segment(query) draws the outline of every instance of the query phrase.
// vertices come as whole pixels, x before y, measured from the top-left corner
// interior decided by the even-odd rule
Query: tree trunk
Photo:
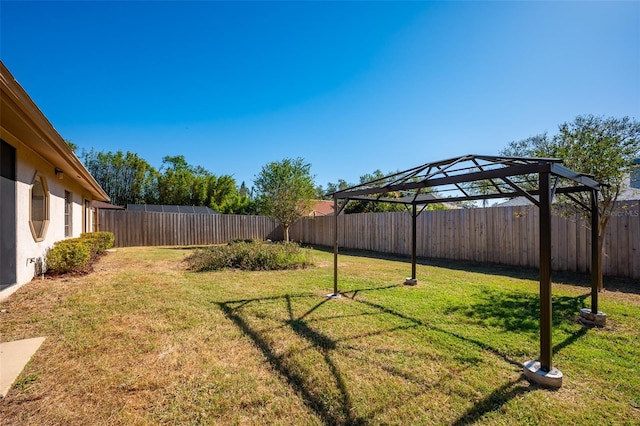
[[[289,242],[289,226],[287,226],[283,225],[284,240],[285,242]]]

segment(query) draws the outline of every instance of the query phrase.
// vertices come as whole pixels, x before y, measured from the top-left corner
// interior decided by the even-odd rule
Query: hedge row
[[[86,272],[99,255],[109,248],[113,247],[114,239],[113,233],[109,232],[94,232],[90,233],[84,233],[78,238],[67,239],[55,243],[47,255],[46,260],[48,272],[56,274]]]

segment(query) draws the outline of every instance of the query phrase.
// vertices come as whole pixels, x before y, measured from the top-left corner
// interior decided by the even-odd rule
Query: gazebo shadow
[[[319,295],[308,293],[216,302],[226,318],[251,340],[274,370],[301,399],[306,406],[314,412],[323,423],[328,425],[347,424],[353,425],[370,423],[378,415],[385,410],[385,406],[372,407],[368,412],[358,412],[353,403],[353,387],[341,367],[340,360],[357,358],[362,351],[361,360],[380,370],[382,374],[387,374],[416,384],[418,395],[438,385],[437,381],[427,380],[418,373],[404,370],[377,357],[377,350],[387,353],[388,349],[367,346],[351,345],[348,341],[358,342],[371,336],[386,335],[424,327],[431,332],[441,333],[475,346],[500,358],[516,371],[522,368],[521,362],[491,345],[407,314],[385,305],[360,296],[368,293],[390,291],[403,286],[390,285],[341,292],[346,302],[352,304],[349,312],[326,312],[327,303],[335,303],[324,297],[316,303],[311,300]],[[458,425],[474,423],[487,413],[497,409],[515,397],[539,387],[529,384],[521,374],[517,379],[500,386],[452,423]],[[525,321],[517,323],[518,312],[509,310],[519,303],[524,303],[523,310],[532,314],[536,309],[536,303],[518,294],[500,304],[497,295],[490,295],[476,307],[481,319],[494,315],[506,315],[503,327],[515,327],[517,331],[529,332],[533,330],[532,325]],[[320,328],[317,324],[338,319],[359,317],[368,315],[391,315],[396,325],[388,328],[383,327],[346,336],[337,336]],[[295,344],[296,349],[283,349],[275,344],[271,333],[275,330],[294,336],[303,345]],[[587,296],[580,296],[574,300],[557,300],[558,321],[565,321],[565,313],[569,311],[575,312],[575,307]],[[279,303],[278,311],[270,315],[268,328],[264,326],[264,311],[258,316],[252,309],[252,305],[266,303]],[[310,372],[297,365],[295,356],[313,357],[321,362],[317,371]],[[587,333],[588,329],[582,329],[554,347],[554,351],[571,344]],[[309,374],[323,374],[325,378],[319,383],[328,389],[317,389],[318,383],[313,381]],[[304,306],[302,315],[299,306]]]
[[[451,424],[453,426],[460,426],[473,424],[480,420],[483,416],[491,412],[499,410],[505,404],[511,400],[519,396],[529,392],[537,388],[536,386],[530,384],[521,377],[521,379],[510,381],[495,390],[481,401],[474,405]]]
[[[216,303],[224,314],[245,336],[249,337],[272,367],[301,398],[304,403],[327,425],[346,424],[354,425],[365,424],[364,419],[355,416],[350,396],[346,386],[344,377],[337,364],[333,359],[332,352],[336,349],[337,341],[310,326],[304,318],[323,306],[330,299],[324,298],[301,316],[295,318],[292,307],[292,300],[301,297],[318,297],[310,294],[292,296],[288,294],[284,296],[220,302]],[[301,371],[291,366],[286,355],[279,354],[266,335],[265,331],[253,326],[247,315],[243,315],[243,308],[252,303],[267,300],[285,301],[290,318],[279,325],[285,327],[299,337],[322,355],[323,362],[329,370],[339,394],[339,407],[330,407],[325,400],[307,384],[308,380]]]
[[[518,379],[513,380],[501,386],[474,405],[451,424],[456,425],[467,425],[475,423],[488,413],[499,409],[511,400],[521,395],[534,390],[540,389],[539,385],[529,383],[522,373]],[[360,300],[359,302],[379,309],[387,313],[410,321],[467,342],[477,346],[483,350],[491,352],[513,366],[522,367],[522,363],[512,359],[510,356],[486,343],[447,330],[402,313],[379,304]],[[555,311],[560,313],[554,316],[554,323],[565,321],[569,312],[575,314],[575,307],[583,302],[589,295],[585,294],[574,298],[570,297],[555,298],[553,302]],[[517,323],[518,312],[510,310],[517,303],[509,299],[493,312],[489,308],[482,313],[487,317],[491,315],[502,315],[507,318],[504,323],[505,328]],[[569,336],[563,341],[555,345],[552,350],[555,353],[572,344],[588,333],[589,329],[583,327]],[[533,312],[539,310],[539,301],[535,303],[527,302],[524,309]],[[522,323],[520,327],[521,331],[529,330],[531,326],[527,323]]]
[[[502,327],[505,331],[526,332],[538,332],[539,326],[540,298],[525,292],[513,291],[508,293],[492,291],[487,289],[476,296],[480,301],[470,304],[452,306],[445,310],[445,313],[459,313],[464,316],[470,321],[482,325],[489,323],[493,326]],[[586,301],[590,296],[590,292],[577,296],[552,296],[552,324],[556,326],[563,322],[574,322],[580,309],[586,306]]]

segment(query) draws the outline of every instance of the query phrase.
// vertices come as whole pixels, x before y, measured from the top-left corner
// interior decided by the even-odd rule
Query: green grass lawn
[[[247,272],[188,272],[182,260],[191,250],[174,248],[126,248],[102,258],[91,275],[33,281],[0,305],[0,333],[3,341],[47,335],[47,339],[4,400],[0,401],[2,425],[81,424],[270,424],[293,425],[334,424],[640,424],[640,294],[608,290],[601,294],[600,309],[608,315],[606,328],[585,328],[575,322],[579,309],[589,304],[589,290],[581,276],[554,275],[553,363],[565,375],[562,389],[551,391],[530,384],[522,377],[522,362],[539,357],[538,284],[536,271],[443,262],[426,262],[418,266],[418,287],[401,285],[410,270],[409,262],[350,254],[340,255],[340,299],[326,299],[333,286],[332,253],[314,249],[315,267],[303,270]]]

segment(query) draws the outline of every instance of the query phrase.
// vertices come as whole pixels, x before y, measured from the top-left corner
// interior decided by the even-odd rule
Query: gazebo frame
[[[562,160],[554,158],[543,158],[466,155],[460,157],[429,163],[329,194],[334,199],[334,288],[331,297],[338,296],[338,216],[350,200],[397,203],[404,204],[412,214],[411,269],[411,281],[416,282],[416,218],[430,204],[448,202],[524,197],[539,208],[539,247],[540,315],[540,360],[533,376],[526,374],[529,378],[551,387],[560,387],[562,376],[552,365],[551,231],[551,205],[555,194],[563,194],[575,202],[591,215],[591,314],[598,315],[598,283],[602,275],[598,249],[598,194],[601,185],[591,177],[571,170],[561,165]],[[575,193],[588,193],[590,201],[588,205],[576,198]],[[446,192],[454,192],[449,197],[442,196]],[[525,373],[533,367],[525,365]],[[554,380],[558,373],[560,380]]]

